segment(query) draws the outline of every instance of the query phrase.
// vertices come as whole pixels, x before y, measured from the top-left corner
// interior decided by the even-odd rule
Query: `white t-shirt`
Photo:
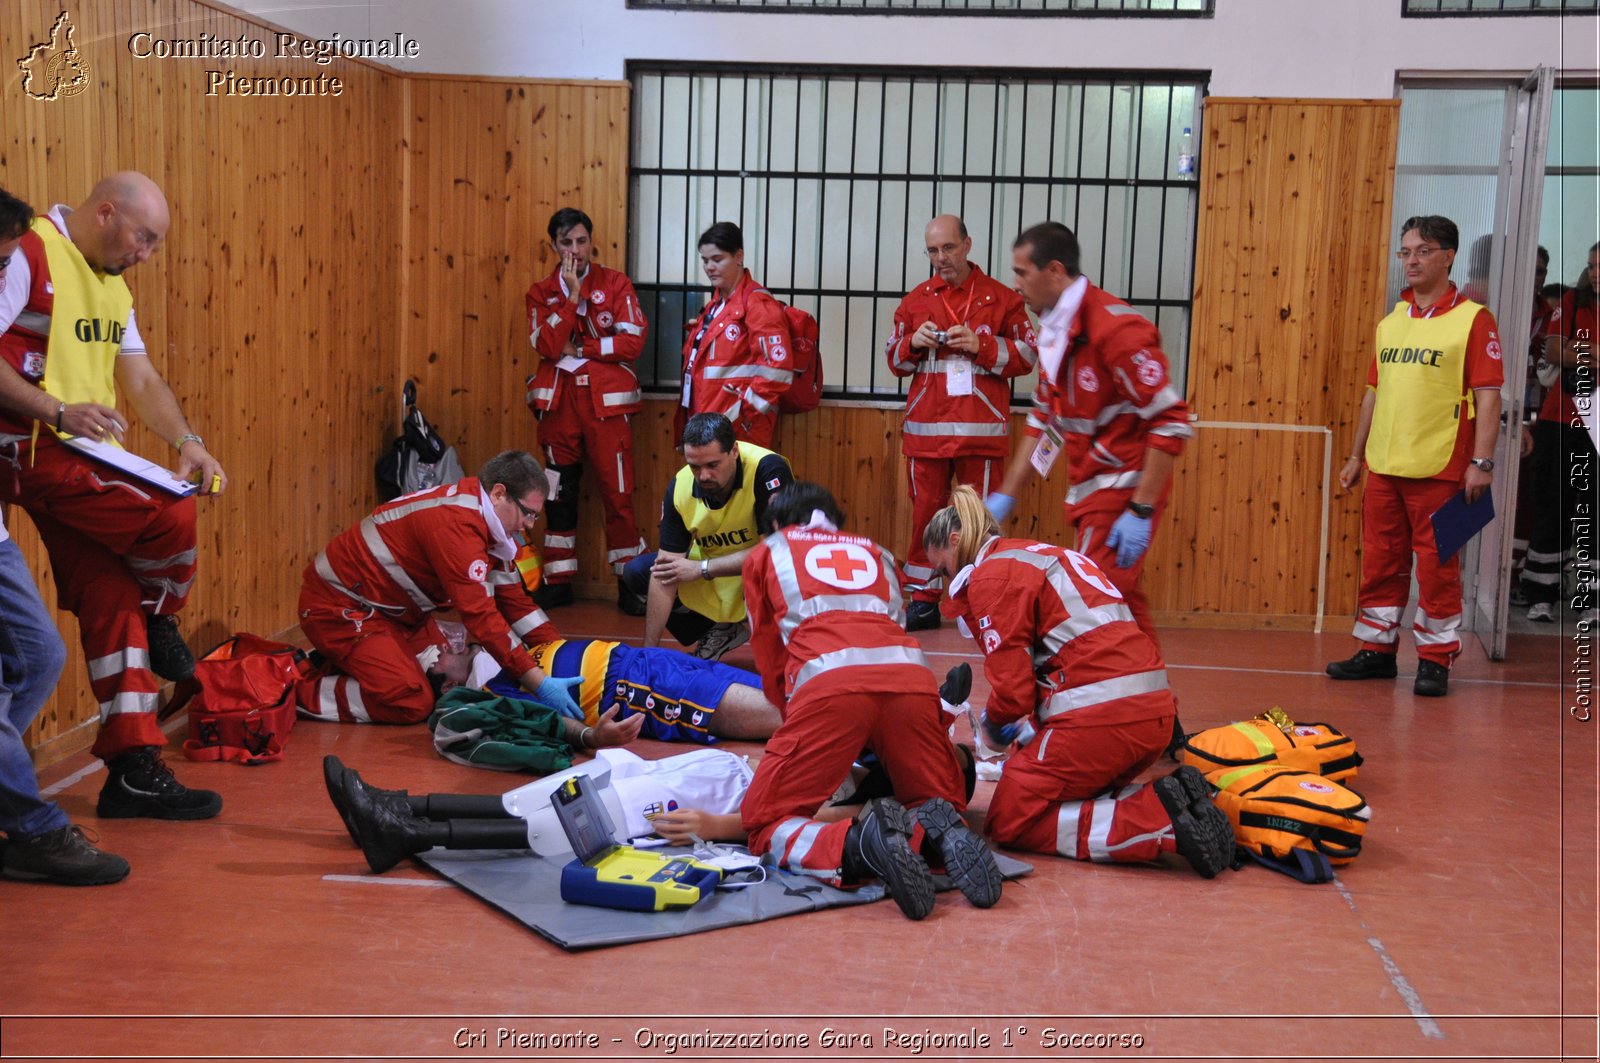
[[[0,334],[9,329],[26,306],[31,286],[31,268],[20,246],[11,256],[8,267],[0,273]],[[134,311],[130,308],[119,353],[122,356],[145,356],[147,352],[136,325]],[[65,216],[71,213],[71,208],[58,204],[50,210],[48,217],[62,235],[71,241],[66,228]]]

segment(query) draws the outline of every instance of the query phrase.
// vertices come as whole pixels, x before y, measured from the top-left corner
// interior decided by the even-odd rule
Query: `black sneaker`
[[[111,819],[144,817],[171,820],[194,820],[212,818],[220,813],[222,806],[221,796],[213,791],[187,788],[178,781],[163,760],[158,747],[148,746],[117,756],[108,763],[108,777],[99,795],[97,813],[100,818]]]
[[[129,863],[122,858],[99,849],[88,840],[82,827],[69,825],[53,831],[28,837],[12,834],[5,848],[0,871],[5,878],[18,881],[39,882],[73,886],[105,885],[120,881],[130,873]]]
[[[952,706],[958,706],[967,701],[970,695],[972,683],[972,670],[970,664],[962,663],[948,670],[944,683],[940,686],[939,693],[942,700]]]
[[[169,615],[148,615],[146,619],[148,647],[151,671],[161,678],[176,682],[191,678],[195,670],[195,659],[177,626],[176,617]]]
[[[983,840],[973,833],[960,813],[944,798],[934,798],[918,806],[914,813],[951,881],[975,907],[990,908],[1000,900],[1003,880],[992,853]]]
[[[905,631],[910,632],[925,630],[938,629],[943,622],[937,603],[913,599],[906,608],[906,620]]]
[[[1332,662],[1326,666],[1326,673],[1333,678],[1341,680],[1384,679],[1392,679],[1397,677],[1395,654],[1363,649],[1347,660]]]
[[[619,610],[627,616],[644,617],[647,612],[647,599],[642,595],[635,593],[619,580],[618,585],[617,605]]]
[[[541,609],[548,610],[572,605],[575,600],[575,594],[570,582],[553,583],[546,581],[539,586],[532,596],[533,600]]]
[[[905,916],[920,921],[931,912],[934,904],[934,884],[930,868],[910,846],[911,822],[908,811],[892,798],[876,798],[867,804],[851,826],[845,842],[842,876],[848,884],[869,878],[881,879]]]
[[[1446,695],[1448,691],[1449,668],[1428,660],[1419,660],[1417,674],[1412,688],[1415,695],[1430,697],[1441,697]]]
[[[328,795],[352,839],[357,845],[361,844],[344,795],[343,780],[347,774],[359,779],[359,773],[346,767],[337,756],[329,755],[323,759],[323,776]],[[392,810],[410,812],[409,791],[402,790],[396,791],[377,788],[363,782],[367,792],[387,805]]]
[[[1152,784],[1173,824],[1177,850],[1203,878],[1210,879],[1234,864],[1235,842],[1232,826],[1226,815],[1208,800],[1203,802],[1195,802],[1184,780],[1175,774],[1155,780]]]
[[[408,856],[433,848],[433,842],[427,838],[426,823],[413,815],[407,808],[402,812],[380,798],[351,771],[347,771],[341,781],[348,827],[374,873],[386,872]]]

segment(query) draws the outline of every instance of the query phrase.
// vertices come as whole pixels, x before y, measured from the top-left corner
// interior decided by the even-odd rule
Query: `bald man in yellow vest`
[[[176,450],[175,475],[198,478],[201,494],[219,494],[227,484],[222,467],[193,428],[143,346],[123,272],[151,258],[169,230],[170,214],[162,192],[147,176],[129,171],[104,177],[76,210],[58,204],[36,222],[7,261],[0,289],[0,464],[0,502],[16,503],[29,513],[49,553],[61,605],[77,616],[92,687],[103,717],[93,751],[110,769],[97,806],[101,818],[203,819],[217,815],[222,803],[217,794],[180,785],[159,755],[166,738],[156,722],[158,675],[175,680],[193,672],[194,661],[175,624],[195,577],[195,501],[165,493],[63,444],[72,437],[118,444],[128,424],[116,408],[120,392],[154,432]]]
[[[1412,628],[1419,659],[1413,692],[1423,697],[1447,694],[1449,667],[1460,650],[1462,595],[1458,558],[1439,560],[1430,516],[1458,492],[1475,502],[1491,485],[1503,379],[1501,347],[1492,313],[1460,292],[1448,276],[1460,243],[1457,225],[1443,216],[1417,216],[1403,223],[1399,254],[1407,285],[1393,311],[1380,323],[1354,443],[1338,479],[1347,491],[1359,482],[1363,461],[1371,472],[1363,498],[1363,569],[1354,634],[1362,643],[1354,657],[1328,664],[1326,673],[1338,680],[1395,679],[1400,620],[1408,599],[1413,552],[1420,592]]]

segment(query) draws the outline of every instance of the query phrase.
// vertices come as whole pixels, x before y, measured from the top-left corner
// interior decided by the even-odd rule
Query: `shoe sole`
[[[67,879],[54,877],[50,875],[15,871],[11,869],[0,870],[0,876],[7,880],[28,883],[57,885],[73,887],[84,886],[97,886],[114,884],[127,878],[131,868],[124,866],[119,873],[86,878]]]
[[[715,653],[696,651],[695,656],[701,660],[717,661],[747,643],[750,637],[748,629],[743,629],[744,633],[729,640],[727,645],[719,649]]]
[[[969,700],[972,684],[972,670],[969,664],[963,663],[950,669],[940,689],[940,698],[950,705],[959,705]]]
[[[323,758],[323,777],[329,798],[352,840],[359,846],[360,842],[343,793],[343,779],[350,771],[337,756],[329,755]]]
[[[1001,897],[1003,880],[992,853],[982,839],[972,832],[959,812],[947,800],[936,798],[918,807],[913,813],[942,859],[946,873],[952,882],[974,906],[985,909],[993,907]]]
[[[1326,670],[1327,675],[1337,680],[1353,681],[1371,679],[1395,679],[1399,676],[1397,670],[1376,672],[1349,673],[1341,671],[1335,671],[1331,664]]]
[[[135,805],[120,807],[106,804],[103,796],[97,803],[96,814],[99,819],[121,819],[148,818],[172,821],[191,821],[213,818],[220,814],[223,806],[219,795],[214,802],[191,809],[148,809],[142,801]]]
[[[1442,697],[1446,696],[1448,692],[1448,684],[1435,687],[1431,684],[1414,683],[1413,690],[1414,695],[1426,697]]]
[[[1201,803],[1212,806],[1214,789],[1204,775],[1196,768],[1190,765],[1186,765],[1177,769],[1173,774],[1180,784],[1189,799],[1187,803],[1192,812],[1194,805]]]
[[[923,920],[934,907],[935,891],[931,871],[919,855],[912,849],[909,841],[912,829],[910,813],[891,799],[877,799],[873,804],[875,813],[881,818],[890,866],[882,871],[885,887],[904,915],[913,920]]]
[[[1235,843],[1231,824],[1226,815],[1209,802],[1199,805],[1190,803],[1187,789],[1182,781],[1175,775],[1156,780],[1153,785],[1172,822],[1177,850],[1202,878],[1211,879],[1234,863]]]

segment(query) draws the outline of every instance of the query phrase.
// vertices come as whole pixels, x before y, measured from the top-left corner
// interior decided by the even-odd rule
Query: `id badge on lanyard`
[[[700,344],[711,327],[713,320],[722,310],[725,300],[721,300],[708,307],[702,318],[702,323],[691,344],[689,359],[684,368],[680,403],[683,409],[690,409],[694,366],[698,362]]]
[[[1053,424],[1046,425],[1030,456],[1030,464],[1043,477],[1047,477],[1059,455],[1065,438]]]
[[[971,396],[974,392],[974,375],[972,363],[959,357],[947,360],[946,375],[946,384],[947,394],[951,397]]]

